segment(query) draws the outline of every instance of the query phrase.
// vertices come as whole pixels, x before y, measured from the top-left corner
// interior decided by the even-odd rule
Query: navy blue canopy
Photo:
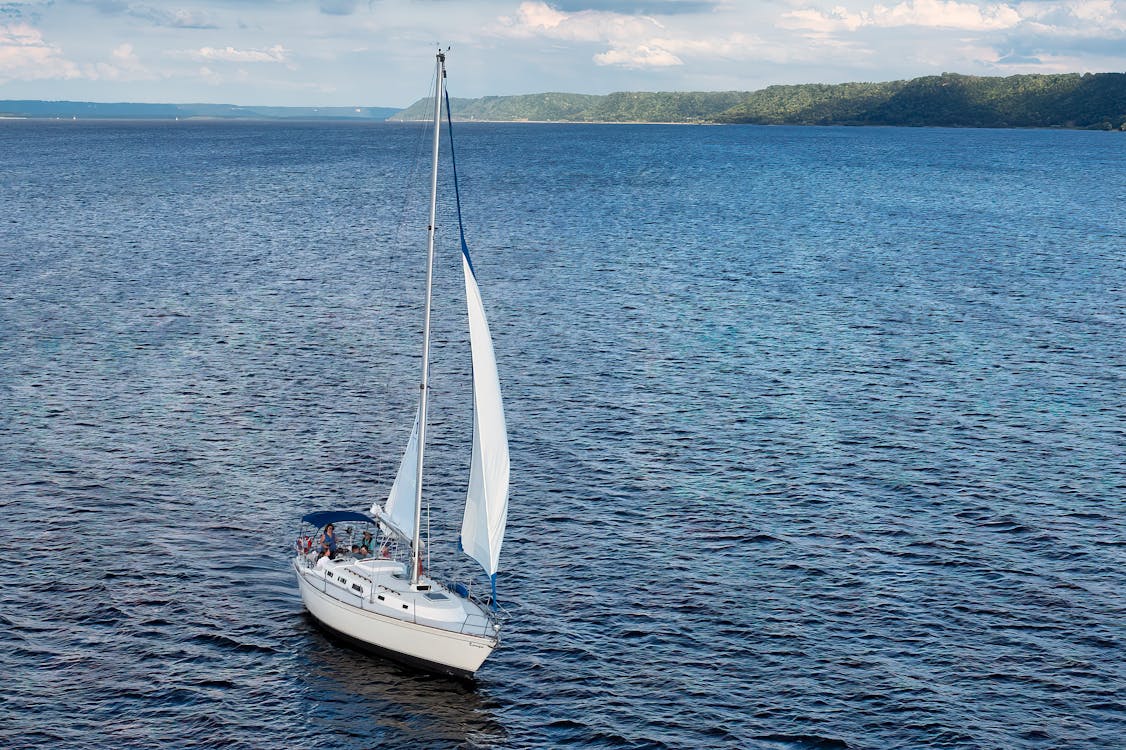
[[[303,516],[302,521],[319,528],[331,523],[346,521],[367,522],[372,524],[376,523],[373,519],[366,515],[361,513],[350,511],[319,511]]]

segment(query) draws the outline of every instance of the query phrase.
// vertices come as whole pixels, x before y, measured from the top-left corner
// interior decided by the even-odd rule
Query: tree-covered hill
[[[582,120],[581,113],[597,103],[602,97],[591,95],[559,93],[543,93],[511,96],[491,96],[475,99],[450,98],[450,104],[454,117],[463,120],[504,121],[563,121]],[[416,102],[388,119],[394,121],[430,120],[433,116],[433,96]]]
[[[1126,130],[1126,73],[1027,75],[980,77],[947,73],[908,80],[873,83],[779,85],[752,92],[621,92],[604,95],[549,93],[450,100],[455,119],[499,121],[796,124],[807,125],[852,125],[1077,128]],[[0,116],[25,118],[262,119],[323,119],[377,121],[388,119],[397,121],[428,120],[432,115],[432,100],[420,100],[404,111],[378,107],[276,107],[215,104],[168,104],[23,101],[0,101]]]
[[[876,83],[816,84],[773,86],[754,92],[623,92],[599,96],[554,93],[450,100],[455,118],[469,120],[517,121],[722,123],[984,127],[1064,127],[1126,130],[1126,73],[1028,75],[981,77],[945,73],[911,80]],[[390,119],[397,120],[429,119],[432,105],[424,99]]]
[[[475,99],[451,98],[450,103],[454,119],[492,121],[608,122],[710,122],[714,115],[738,104],[748,95],[742,92],[619,92],[603,96],[559,93],[550,93],[508,96],[492,96]],[[418,101],[389,119],[393,121],[429,120],[433,115],[433,98]]]
[[[620,92],[600,97],[588,108],[581,113],[581,120],[588,121],[669,122],[708,122],[715,113],[736,105],[745,98],[746,94],[741,92],[677,92],[661,93],[639,92]]]
[[[824,87],[776,87],[769,100],[759,96],[771,90],[753,93],[748,100],[715,118],[722,122],[777,122],[780,101],[791,107],[782,121],[794,123],[977,127],[1040,127],[1121,128],[1126,121],[1126,74],[1093,74],[1023,75],[999,78],[947,74],[880,84],[846,84]]]

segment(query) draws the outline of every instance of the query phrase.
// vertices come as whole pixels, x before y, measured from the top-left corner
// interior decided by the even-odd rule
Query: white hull
[[[346,563],[333,563],[323,569],[312,568],[299,556],[293,561],[304,606],[319,624],[356,646],[426,670],[465,677],[471,677],[497,646],[497,626],[477,604],[457,596],[426,578],[419,581],[431,588],[421,591],[411,590],[399,564],[378,560]],[[427,596],[444,597],[436,603]]]

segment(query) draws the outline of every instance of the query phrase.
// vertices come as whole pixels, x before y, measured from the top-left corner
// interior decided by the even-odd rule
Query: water
[[[724,127],[472,125],[458,131],[470,238],[499,356],[512,442],[513,492],[499,588],[515,619],[474,686],[418,675],[333,645],[305,618],[288,565],[289,539],[300,513],[331,506],[361,509],[386,492],[408,432],[414,391],[424,219],[405,197],[425,139],[417,127],[354,124],[32,123],[0,122],[0,548],[0,732],[6,747],[445,748],[1097,748],[1124,747],[1126,672],[1126,389],[1126,145],[1120,135],[1083,132]],[[451,564],[471,412],[459,385],[467,369],[456,253],[447,248],[439,262],[432,476],[434,567]]]

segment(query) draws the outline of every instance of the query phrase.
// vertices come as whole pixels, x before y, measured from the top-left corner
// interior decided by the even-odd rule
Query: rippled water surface
[[[474,686],[417,675],[333,644],[304,616],[288,561],[290,537],[302,512],[331,506],[361,509],[386,493],[409,428],[415,389],[425,224],[414,202],[421,129],[387,125],[0,123],[0,731],[5,747],[444,748],[1115,748],[1126,735],[1126,142],[1120,133],[725,127],[471,125],[458,131],[468,231],[495,336],[510,426],[514,486],[499,587],[514,620]],[[456,253],[448,243],[439,263],[431,494],[434,568],[451,567],[469,451],[462,299]]]

